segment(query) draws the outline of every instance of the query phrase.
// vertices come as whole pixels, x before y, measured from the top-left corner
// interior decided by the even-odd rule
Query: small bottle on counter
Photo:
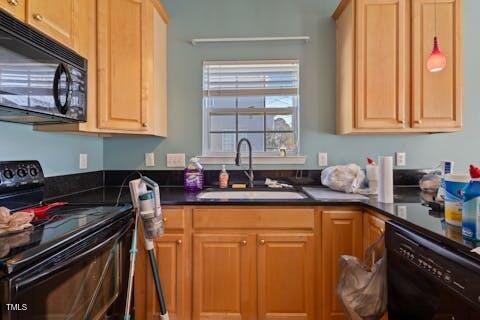
[[[222,188],[228,188],[229,175],[226,169],[225,164],[224,166],[223,164],[222,169],[219,175],[219,187]]]

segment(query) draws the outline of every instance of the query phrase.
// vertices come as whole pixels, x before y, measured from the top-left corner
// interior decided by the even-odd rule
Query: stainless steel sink
[[[243,190],[239,191],[227,190],[216,190],[214,191],[205,191],[197,195],[197,199],[202,200],[269,200],[298,200],[305,199],[308,197],[300,192],[295,191],[273,190]]]

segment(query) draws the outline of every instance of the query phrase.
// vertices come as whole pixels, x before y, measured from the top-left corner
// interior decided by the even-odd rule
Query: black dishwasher
[[[388,303],[388,320],[411,320],[446,319],[467,320],[480,319],[480,263],[472,258],[450,249],[435,241],[410,230],[394,222],[388,222],[386,227],[385,240],[387,255]]]

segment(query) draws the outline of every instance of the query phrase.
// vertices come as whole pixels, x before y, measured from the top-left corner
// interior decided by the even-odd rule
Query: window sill
[[[297,165],[302,165],[306,163],[306,156],[299,155],[297,156],[289,156],[283,157],[271,155],[253,155],[252,160],[253,164],[268,165],[284,164]],[[208,155],[204,156],[198,156],[202,164],[235,164],[235,157],[230,155]],[[248,156],[242,156],[242,163],[248,163]]]

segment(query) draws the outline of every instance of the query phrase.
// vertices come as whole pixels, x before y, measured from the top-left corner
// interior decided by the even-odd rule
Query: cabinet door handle
[[[246,246],[247,245],[247,241],[246,240],[242,240],[241,242],[240,240],[240,244],[243,246]]]
[[[142,127],[147,127],[147,126],[146,122],[143,122],[142,125]]]
[[[264,239],[261,239],[259,242],[260,245],[264,245],[266,243]]]
[[[422,120],[416,120],[415,123],[418,124],[422,124]]]
[[[18,0],[8,0],[7,2],[9,5],[16,6],[18,5]]]
[[[183,241],[179,239],[179,240],[176,241],[176,243],[179,247],[180,246],[183,244]]]
[[[165,217],[163,217],[162,220],[164,223],[167,222],[168,219]]]
[[[35,13],[37,14],[33,14],[33,18],[38,21],[43,21],[43,16],[41,14]]]

